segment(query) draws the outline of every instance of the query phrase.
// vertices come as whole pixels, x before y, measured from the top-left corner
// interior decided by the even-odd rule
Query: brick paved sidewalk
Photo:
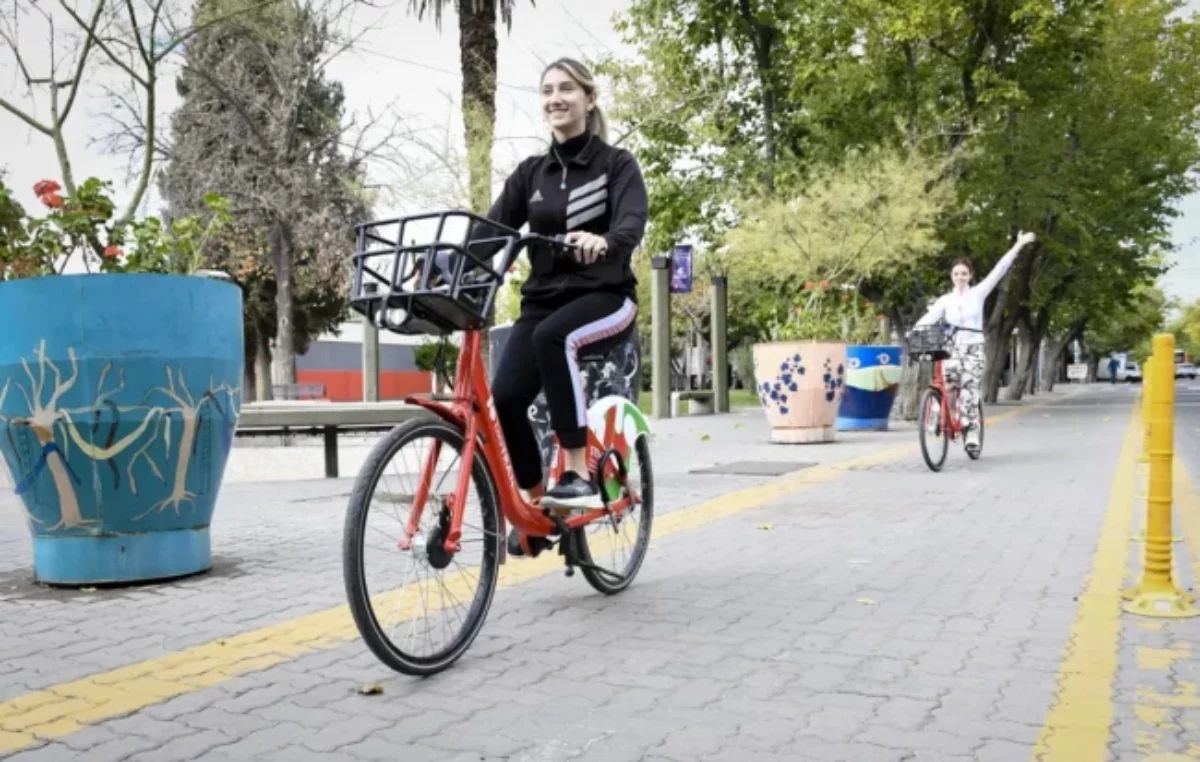
[[[715,480],[688,474],[687,451],[719,446],[705,462],[750,459],[840,460],[900,444],[909,450],[899,460],[874,459],[770,503],[658,538],[639,579],[626,593],[606,599],[556,572],[500,591],[483,632],[463,660],[446,674],[422,681],[391,674],[355,641],[325,648],[102,722],[14,755],[12,760],[60,759],[501,760],[1029,760],[1057,695],[1060,665],[1105,519],[1132,398],[1126,391],[1090,391],[1083,396],[1031,411],[989,430],[985,457],[973,463],[954,450],[944,473],[932,475],[920,461],[911,432],[870,437],[823,449],[755,447],[754,417],[684,421],[659,443],[662,509],[678,509],[713,496]],[[0,608],[0,701],[341,604],[340,529],[345,481],[297,485],[241,485],[228,491],[217,515],[215,573],[174,585],[92,593],[47,591],[31,586],[9,504],[0,505]],[[1138,721],[1135,704],[1116,701],[1116,728]],[[1114,735],[1112,759],[1140,759],[1134,748]],[[1200,632],[1192,619],[1168,633],[1180,641]],[[0,744],[16,715],[0,704]],[[1174,747],[1190,731],[1164,731],[1161,748]],[[354,689],[367,682],[382,684],[383,695],[362,697]],[[739,477],[722,490],[763,484],[765,477]],[[1175,657],[1175,676],[1192,666],[1187,654]]]

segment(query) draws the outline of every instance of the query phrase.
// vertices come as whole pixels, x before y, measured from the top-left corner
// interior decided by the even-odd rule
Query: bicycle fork
[[[443,552],[453,554],[461,549],[462,526],[476,447],[476,423],[473,419],[469,425],[461,460],[460,471],[454,490],[443,504],[443,509],[449,511],[449,525],[442,540]],[[410,515],[405,527],[405,535],[398,544],[400,550],[407,551],[412,548],[413,538],[420,532],[420,522],[434,482],[435,470],[441,454],[442,442],[435,440],[421,469]]]

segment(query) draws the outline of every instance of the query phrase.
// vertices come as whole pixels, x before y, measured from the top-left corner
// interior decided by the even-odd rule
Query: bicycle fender
[[[626,453],[634,446],[639,438],[652,436],[652,431],[647,419],[639,408],[626,398],[616,395],[609,395],[595,401],[588,409],[588,427],[597,442],[605,448],[618,444],[622,446],[618,448]]]

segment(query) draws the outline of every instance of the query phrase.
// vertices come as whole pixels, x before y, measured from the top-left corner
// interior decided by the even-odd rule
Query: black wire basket
[[[373,325],[399,334],[444,336],[462,331],[482,329],[488,322],[494,309],[497,292],[502,283],[521,233],[466,211],[442,211],[358,224],[350,307],[367,317]]]
[[[948,327],[940,325],[915,327],[910,333],[908,339],[908,350],[911,357],[935,360],[944,360],[951,357],[952,339],[953,333]]]

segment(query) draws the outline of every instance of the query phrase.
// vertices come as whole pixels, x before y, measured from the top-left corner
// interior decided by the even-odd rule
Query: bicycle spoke
[[[494,504],[479,492],[477,476],[467,480],[468,493],[459,495],[447,491],[456,490],[464,464],[460,442],[442,440],[437,458],[432,458],[435,437],[420,437],[395,448],[381,465],[374,492],[366,499],[366,516],[362,525],[363,578],[369,604],[377,613],[380,634],[394,651],[416,659],[437,658],[457,647],[466,633],[478,628],[480,603],[489,601],[494,586],[500,536]],[[447,552],[445,546],[453,502],[462,500],[462,534],[455,549]],[[410,536],[408,530],[418,493],[427,495],[419,517],[413,524],[417,531]]]

